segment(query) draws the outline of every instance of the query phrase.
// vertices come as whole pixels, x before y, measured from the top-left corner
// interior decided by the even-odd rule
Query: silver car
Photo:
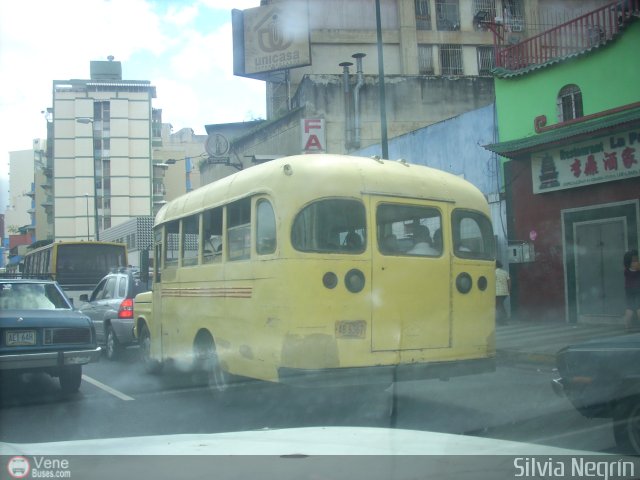
[[[80,301],[84,302],[79,305],[81,312],[90,317],[95,327],[98,343],[104,346],[105,355],[110,360],[114,360],[121,352],[124,347],[137,344],[137,342],[133,334],[134,321],[133,316],[133,299],[137,294],[147,290],[147,286],[140,279],[136,271],[129,269],[121,269],[102,278],[89,297],[85,294],[80,296]]]

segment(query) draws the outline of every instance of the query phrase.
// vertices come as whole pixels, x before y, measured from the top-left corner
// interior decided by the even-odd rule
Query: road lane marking
[[[122,400],[127,401],[135,400],[135,399],[123,393],[88,376],[84,374],[82,376],[83,380],[109,393]]]

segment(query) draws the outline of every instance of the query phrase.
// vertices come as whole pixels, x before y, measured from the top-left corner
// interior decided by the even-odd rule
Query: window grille
[[[463,75],[462,50],[461,45],[443,44],[440,47],[440,62],[442,75]]]
[[[475,30],[486,30],[486,26],[481,22],[494,22],[496,15],[496,9],[495,0],[473,0],[473,11],[474,17],[473,21]]]
[[[514,32],[522,32],[525,28],[523,0],[503,0],[503,21],[507,31]]]
[[[431,30],[430,2],[430,0],[415,0],[416,29],[421,30]]]
[[[436,0],[436,25],[438,30],[449,31],[460,30],[459,4],[458,0]]]
[[[418,45],[418,58],[419,74],[424,75],[434,75],[433,49],[432,45]]]
[[[491,70],[495,67],[494,47],[477,47],[478,69],[478,74],[481,76],[487,76],[491,75]]]

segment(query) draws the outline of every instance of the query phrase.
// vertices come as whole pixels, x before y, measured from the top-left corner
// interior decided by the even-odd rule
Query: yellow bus
[[[287,157],[241,171],[171,201],[160,210],[154,224],[155,266],[153,291],[137,296],[135,304],[136,330],[147,366],[160,366],[164,361],[205,370],[214,389],[225,390],[229,374],[271,381],[298,384],[376,383],[402,379],[442,378],[494,370],[495,366],[495,246],[487,201],[478,189],[460,177],[423,166],[374,158],[321,154]]]
[[[53,243],[31,250],[25,255],[23,274],[27,276],[49,277],[57,281],[71,299],[75,299],[82,293],[90,293],[102,277],[106,275],[112,268],[126,267],[128,263],[126,244],[96,241],[66,241]]]

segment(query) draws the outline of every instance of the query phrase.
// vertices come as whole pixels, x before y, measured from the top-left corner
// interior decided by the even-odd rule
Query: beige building
[[[22,229],[25,233],[29,230],[33,235],[33,225],[35,221],[34,216],[35,212],[33,195],[34,175],[34,150],[25,150],[9,152],[9,166],[10,170],[9,185],[9,203],[5,212],[5,227],[7,235],[18,233],[18,229]]]
[[[122,80],[121,62],[116,62],[110,57],[109,61],[92,61],[90,80],[57,80],[53,82],[53,98],[51,138],[51,175],[53,207],[53,228],[55,240],[99,239],[99,232],[135,217],[151,215],[153,210],[152,188],[152,139],[160,136],[160,112],[152,109],[152,99],[156,97],[155,88],[148,81]]]
[[[171,124],[162,124],[161,137],[161,142],[154,142],[153,153],[154,164],[153,187],[154,206],[156,211],[164,203],[201,186],[200,177],[199,162],[206,157],[205,149],[206,135],[195,135],[193,129],[185,128],[173,133]]]

